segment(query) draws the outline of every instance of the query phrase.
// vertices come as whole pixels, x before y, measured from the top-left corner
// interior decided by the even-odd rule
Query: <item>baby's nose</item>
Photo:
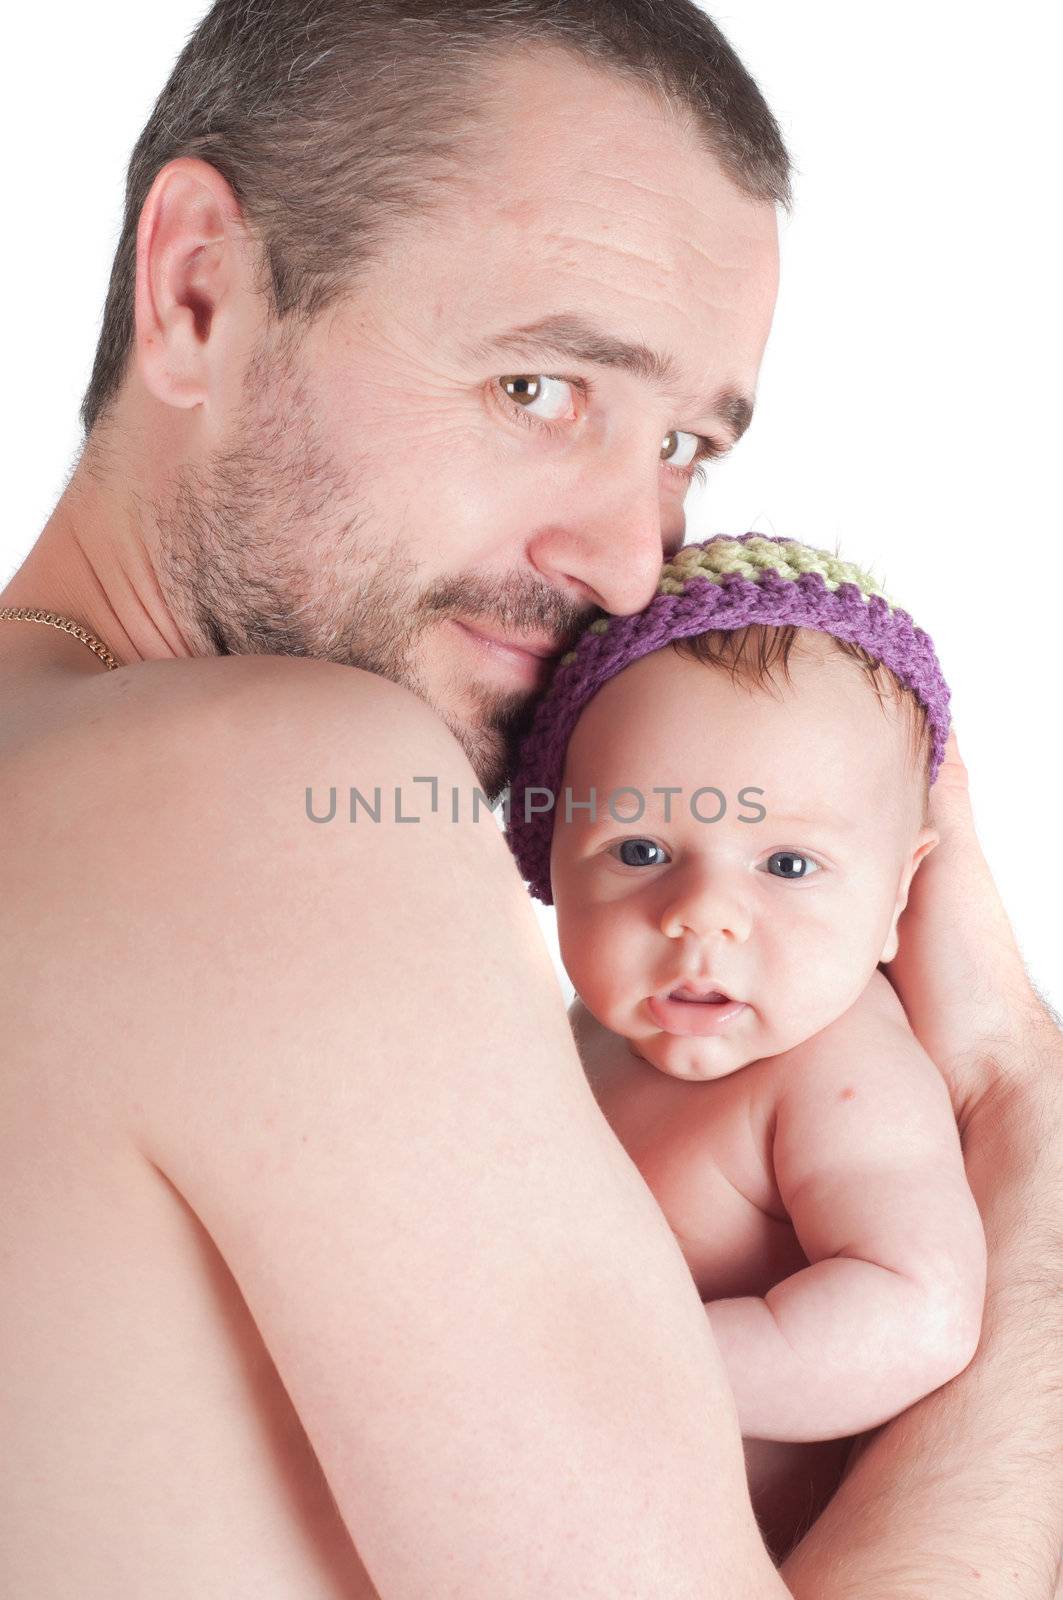
[[[686,931],[702,940],[717,936],[741,944],[749,938],[752,926],[752,915],[747,898],[738,885],[724,873],[711,873],[703,870],[687,873],[682,883],[677,883],[664,908],[660,923],[661,931],[669,938],[680,938]]]

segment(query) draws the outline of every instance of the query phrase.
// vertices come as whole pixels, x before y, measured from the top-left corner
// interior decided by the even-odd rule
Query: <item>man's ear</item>
[[[911,882],[921,862],[939,844],[939,835],[932,827],[924,827],[917,836],[910,858],[906,863],[899,882],[897,897],[880,962],[888,963],[896,957],[899,947],[897,928],[899,919],[907,903]]]
[[[185,410],[202,403],[210,391],[211,355],[217,355],[219,318],[239,302],[238,288],[251,282],[247,231],[234,192],[218,171],[203,160],[182,157],[166,164],[156,176],[141,212],[138,228],[135,309],[137,368],[146,387],[158,401]]]

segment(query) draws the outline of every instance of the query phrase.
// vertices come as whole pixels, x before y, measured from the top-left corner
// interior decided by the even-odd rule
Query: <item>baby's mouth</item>
[[[733,1023],[749,1009],[747,1005],[708,983],[687,981],[668,991],[660,991],[648,1000],[648,1009],[656,1024],[665,1032],[677,1035],[710,1036],[729,1030]]]
[[[720,1005],[728,1003],[732,998],[722,991],[715,989],[707,991],[698,991],[689,986],[685,985],[669,992],[667,996],[669,1000],[706,1005]]]

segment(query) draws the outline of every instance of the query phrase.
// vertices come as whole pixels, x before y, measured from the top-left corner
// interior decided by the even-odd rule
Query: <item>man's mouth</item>
[[[478,621],[454,618],[464,629],[489,644],[498,648],[543,659],[556,660],[566,648],[566,641],[562,638],[543,634],[519,633],[507,633],[500,629],[494,629],[481,625]]]
[[[457,633],[471,649],[480,665],[487,668],[495,680],[512,688],[520,687],[538,694],[545,688],[555,664],[557,651],[555,641],[525,638],[519,642],[490,635],[454,617],[451,621]]]

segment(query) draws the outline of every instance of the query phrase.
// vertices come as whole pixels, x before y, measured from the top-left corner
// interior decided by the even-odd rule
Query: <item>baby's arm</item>
[[[985,1288],[985,1243],[979,1214],[966,1180],[957,1129],[945,1084],[914,1036],[887,980],[877,972],[864,995],[840,1020],[778,1061],[786,1074],[778,1105],[773,1151],[777,1185],[809,1265],[770,1290],[765,1296],[711,1301],[705,1308],[728,1368],[744,1436],[805,1442],[851,1435],[881,1424],[954,1376],[969,1363],[977,1346]]]

